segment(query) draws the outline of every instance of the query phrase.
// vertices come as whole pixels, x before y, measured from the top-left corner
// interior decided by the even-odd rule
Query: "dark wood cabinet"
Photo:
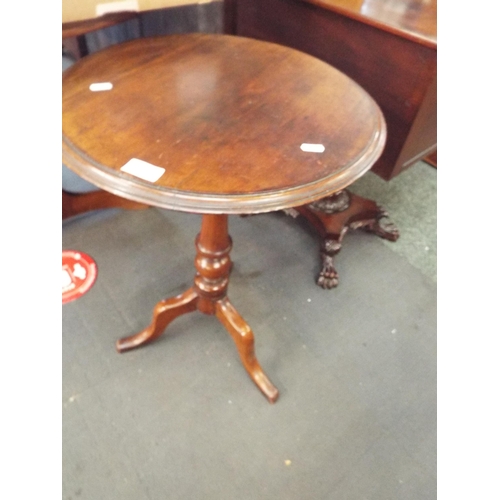
[[[437,150],[437,73],[436,0],[225,0],[225,28],[228,33],[269,41],[295,48],[319,58],[339,69],[363,87],[380,105],[387,123],[388,135],[386,149],[372,170],[386,181]]]

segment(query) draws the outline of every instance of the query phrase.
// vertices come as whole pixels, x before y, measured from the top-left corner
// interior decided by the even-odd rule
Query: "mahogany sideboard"
[[[282,44],[310,54],[332,65],[356,81],[377,101],[386,118],[388,134],[386,148],[371,170],[387,181],[418,161],[437,151],[437,35],[436,0],[225,0],[225,32]]]

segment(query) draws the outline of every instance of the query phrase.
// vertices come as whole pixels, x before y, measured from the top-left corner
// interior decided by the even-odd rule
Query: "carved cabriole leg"
[[[161,335],[170,322],[183,314],[197,310],[209,315],[215,315],[232,336],[237,348],[244,367],[253,381],[270,402],[275,402],[279,394],[276,388],[267,378],[255,356],[253,334],[250,328],[227,299],[227,291],[231,267],[230,252],[232,244],[228,231],[228,215],[203,215],[201,229],[196,239],[197,254],[195,260],[196,273],[194,286],[181,295],[159,302],[154,309],[152,322],[147,328],[135,335],[117,341],[117,350],[121,352],[138,347],[155,339]]]
[[[399,236],[399,231],[388,219],[388,213],[373,201],[359,196],[346,190],[342,190],[330,196],[313,203],[299,207],[294,209],[307,219],[319,233],[322,240],[320,251],[322,267],[316,282],[322,288],[329,289],[338,285],[338,274],[333,265],[334,256],[339,253],[344,235],[351,229],[363,229],[391,241],[396,241]]]

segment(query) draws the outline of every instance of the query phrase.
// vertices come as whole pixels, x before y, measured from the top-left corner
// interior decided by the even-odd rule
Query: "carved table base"
[[[148,205],[126,199],[115,195],[109,192],[102,190],[98,190],[85,193],[72,193],[62,190],[62,220],[90,211],[100,209],[114,208],[135,209],[144,209],[149,208]]]
[[[322,240],[320,252],[322,264],[322,268],[317,279],[317,283],[321,288],[330,289],[338,285],[338,274],[334,267],[333,262],[335,255],[339,253],[344,235],[350,229],[354,230],[360,228],[373,233],[387,240],[396,241],[399,236],[399,231],[388,219],[388,213],[373,201],[354,194],[347,190],[342,190],[335,194],[310,204],[295,208],[287,212],[292,214],[296,211],[307,219],[319,233]]]
[[[194,285],[181,295],[161,301],[154,307],[152,323],[138,334],[118,340],[116,344],[118,352],[124,352],[147,343],[159,337],[170,323],[181,315],[198,310],[209,315],[215,315],[232,336],[244,367],[253,381],[270,402],[275,402],[278,397],[278,391],[262,370],[254,351],[254,337],[252,331],[230,302],[227,295],[231,262],[229,255],[232,245],[228,230],[228,215],[203,215],[201,231],[196,240],[197,253],[195,263],[197,271],[194,281]]]

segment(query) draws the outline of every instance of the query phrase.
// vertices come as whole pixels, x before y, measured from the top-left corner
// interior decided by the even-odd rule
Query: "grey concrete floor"
[[[194,313],[175,320],[155,343],[121,355],[114,348],[115,340],[148,326],[154,304],[189,287],[193,276],[194,238],[199,229],[200,216],[151,208],[141,212],[114,210],[98,211],[62,222],[62,248],[82,250],[97,261],[98,280],[86,295],[62,307],[63,402],[63,499],[292,499],[407,500],[436,498],[436,288],[435,271],[436,227],[435,223],[436,171],[423,162],[387,183],[370,174],[356,183],[352,189],[383,204],[402,233],[399,241],[391,244],[365,232],[349,232],[336,262],[341,284],[329,292],[316,287],[314,280],[319,268],[318,238],[304,222],[279,212],[248,217],[230,217],[234,264],[229,291],[230,299],[255,332],[257,358],[281,393],[274,406],[265,400],[242,368],[233,342],[216,318]]]

